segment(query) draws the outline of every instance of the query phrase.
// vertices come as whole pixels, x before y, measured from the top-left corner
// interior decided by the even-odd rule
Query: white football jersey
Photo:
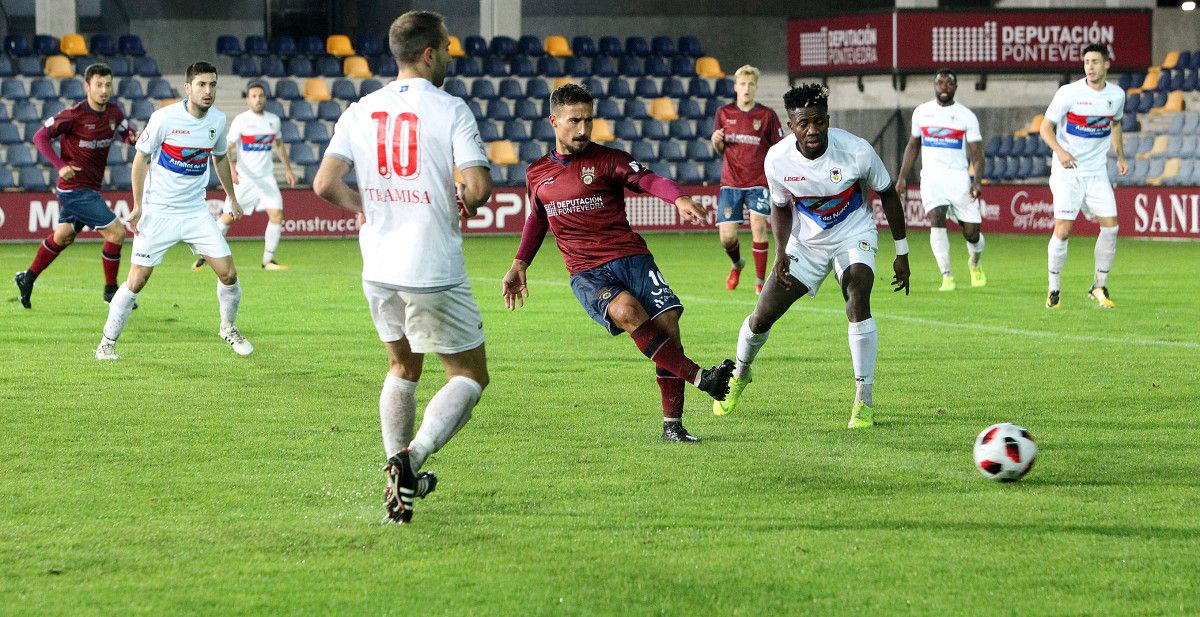
[[[359,233],[365,281],[415,289],[426,289],[450,286],[467,280],[461,248],[461,228],[455,193],[454,168],[486,167],[490,166],[472,113],[461,99],[449,95],[422,78],[396,80],[354,103],[341,115],[324,156],[335,156],[353,164],[367,220]]]
[[[266,111],[260,114],[247,110],[235,116],[230,125],[226,141],[237,148],[237,170],[240,175],[245,175],[256,181],[274,180],[273,145],[280,135],[281,122],[278,116]]]
[[[801,242],[811,246],[835,246],[852,237],[875,228],[871,202],[864,193],[867,188],[880,192],[892,186],[892,181],[881,159],[868,142],[842,129],[830,128],[828,132],[828,146],[824,154],[815,160],[808,159],[798,152],[795,134],[789,134],[768,150],[764,164],[772,202],[775,207],[793,207],[793,220],[790,243]]]
[[[935,99],[922,104],[915,109],[912,116],[912,137],[920,139],[922,164],[921,175],[930,177],[951,175],[958,176],[968,173],[969,158],[968,143],[979,143],[982,139],[977,117],[971,110],[957,102],[943,107]]]
[[[1088,86],[1085,78],[1059,88],[1045,113],[1045,120],[1055,123],[1057,140],[1062,147],[1077,160],[1076,168],[1064,170],[1057,156],[1052,157],[1051,175],[1085,176],[1096,175],[1107,175],[1106,161],[1113,124],[1122,121],[1126,93],[1109,81],[1101,90],[1097,91]]]
[[[142,203],[144,210],[175,213],[191,212],[206,209],[206,192],[211,157],[226,155],[226,115],[215,107],[210,107],[203,117],[196,118],[187,112],[186,99],[153,112],[135,147],[150,158],[149,172],[145,183]]]

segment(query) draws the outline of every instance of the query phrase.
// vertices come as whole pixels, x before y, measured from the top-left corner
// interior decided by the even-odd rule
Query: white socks
[[[967,246],[969,255],[969,263],[974,267],[978,267],[985,247],[985,241],[983,233],[979,232],[979,240],[975,243],[967,242]]]
[[[388,458],[400,452],[412,439],[416,405],[415,392],[418,384],[388,373],[380,394],[379,405],[382,434],[386,454]]]
[[[878,337],[876,323],[872,317],[860,322],[851,322],[848,326],[848,336],[856,385],[856,401],[861,401],[869,406],[873,406],[872,395],[872,387],[878,349]]]
[[[453,376],[434,396],[426,407],[421,425],[415,438],[410,444],[410,460],[414,470],[418,470],[428,457],[442,448],[470,419],[472,410],[479,400],[483,389],[479,383],[465,376]]]
[[[744,378],[749,371],[750,366],[759,351],[765,344],[771,331],[756,334],[749,328],[750,317],[746,317],[739,332],[736,354],[736,364],[734,372],[734,376],[738,378]]]
[[[127,285],[123,283],[116,292],[110,302],[109,314],[103,329],[103,336],[108,340],[113,342],[117,341],[123,330],[137,298],[137,294],[129,290]]]
[[[1060,240],[1056,235],[1051,235],[1048,246],[1048,287],[1050,291],[1056,291],[1061,289],[1060,284],[1060,274],[1067,257],[1069,240]]]
[[[930,245],[939,269],[944,277],[952,276],[950,261],[950,248],[946,228],[930,227]]]
[[[265,243],[262,263],[266,264],[273,260],[275,252],[279,244],[282,233],[282,224],[268,223],[264,236],[264,243]]]
[[[1101,227],[1096,242],[1094,251],[1095,265],[1095,271],[1093,287],[1105,287],[1108,274],[1115,257],[1118,226],[1111,227]]]
[[[219,309],[221,320],[221,327],[231,326],[235,323],[242,294],[242,290],[240,286],[240,281],[236,281],[233,285],[225,286],[218,278],[217,287],[217,295],[219,303]]]

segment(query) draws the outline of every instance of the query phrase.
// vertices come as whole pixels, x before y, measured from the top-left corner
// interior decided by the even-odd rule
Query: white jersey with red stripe
[[[789,134],[768,151],[764,165],[773,206],[794,208],[790,244],[799,243],[815,247],[835,247],[850,238],[875,229],[871,202],[865,194],[867,188],[880,193],[892,185],[892,180],[879,156],[867,141],[841,129],[831,127],[828,131],[828,145],[826,151],[817,159],[808,159],[798,152],[795,134]]]
[[[982,139],[977,117],[969,108],[957,102],[942,107],[935,98],[920,105],[913,112],[912,118],[911,137],[920,139],[922,164],[921,177],[960,177],[968,174],[968,143],[979,143]]]
[[[1060,145],[1077,160],[1074,169],[1064,169],[1057,156],[1052,157],[1051,175],[1081,176],[1107,175],[1107,155],[1111,142],[1110,138],[1114,123],[1122,121],[1126,94],[1119,87],[1109,82],[1099,90],[1092,89],[1084,79],[1059,87],[1046,112],[1044,118],[1056,125],[1056,137]]]
[[[281,122],[278,116],[270,112],[255,113],[249,109],[235,116],[230,125],[226,139],[229,144],[237,148],[237,170],[239,175],[246,176],[257,182],[274,182],[273,146],[280,134]]]
[[[149,157],[150,167],[145,183],[142,205],[145,212],[184,213],[206,210],[206,192],[211,157],[226,155],[226,115],[215,107],[210,107],[202,117],[197,118],[188,113],[185,100],[154,111],[136,143],[137,150]]]
[[[434,289],[456,285],[466,280],[459,214],[456,199],[454,170],[489,165],[473,114],[461,99],[448,94],[421,77],[394,81],[349,106],[339,119],[325,154],[352,163],[367,220],[359,232],[364,281],[411,289]]]

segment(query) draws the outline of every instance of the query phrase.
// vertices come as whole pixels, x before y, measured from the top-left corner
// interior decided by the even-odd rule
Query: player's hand
[[[1117,168],[1119,175],[1124,176],[1128,173],[1129,170],[1127,162],[1124,158],[1120,158],[1117,162]]]
[[[714,145],[718,147],[724,144],[725,137],[723,129],[717,129],[713,131],[711,136],[711,140]]]
[[[674,202],[682,218],[694,223],[703,223],[707,217],[707,213],[704,208],[695,203],[690,196],[681,196]]]
[[[229,195],[230,207],[230,213],[232,216],[234,221],[240,220],[245,215],[240,205],[237,200],[233,195]]]
[[[125,222],[128,229],[135,234],[139,232],[137,226],[142,214],[140,206],[135,206],[129,215]]]
[[[82,169],[72,164],[69,164],[58,170],[59,177],[64,180],[68,180],[74,177],[76,173]]]
[[[232,183],[236,185],[239,184],[239,175],[235,167],[231,165],[230,167],[231,177]]]
[[[289,185],[289,186],[294,188],[296,185],[296,178],[289,165],[285,170],[285,178]]]
[[[905,180],[901,179],[896,181],[895,185],[895,189],[899,197],[902,207],[907,201],[907,184]]]
[[[464,220],[468,219],[472,216],[467,209],[463,195],[465,188],[464,183],[456,183],[455,188],[455,198],[460,218]]]
[[[140,134],[135,130],[131,129],[128,134],[125,140],[127,144],[131,145],[135,145]]]
[[[355,220],[358,228],[361,229],[366,224],[366,220],[365,213],[361,212],[357,212],[355,215]]]
[[[790,275],[790,265],[791,261],[788,255],[784,251],[776,254],[773,271],[776,282],[784,289],[789,289],[798,282]]]
[[[982,185],[978,182],[974,182],[971,187],[970,192],[972,199],[978,200],[982,194]]]
[[[503,279],[502,284],[502,290],[506,308],[513,311],[517,306],[523,307],[525,300],[529,296],[526,280],[526,266],[518,260],[514,260],[514,264],[506,274]]]
[[[1077,161],[1074,156],[1064,150],[1057,155],[1061,164],[1066,169],[1074,169],[1077,165]]]
[[[910,271],[908,261],[908,254],[903,255],[897,255],[893,264],[895,275],[891,283],[893,287],[894,293],[904,289],[906,295],[909,295],[909,285]]]

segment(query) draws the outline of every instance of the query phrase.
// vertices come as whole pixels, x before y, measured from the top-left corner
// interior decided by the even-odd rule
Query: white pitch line
[[[944,321],[910,316],[876,312],[873,316],[878,319],[900,321],[922,325],[1006,335],[1010,335],[1078,342],[1153,347],[1164,347],[1200,350],[1200,343],[1184,341],[1173,341],[1135,337],[1112,338],[1096,336],[1068,334],[1057,332],[1030,330],[983,324]],[[737,305],[751,309],[752,305],[744,301],[720,298],[683,295],[679,298],[687,302],[714,304]],[[798,311],[811,313],[845,315],[844,310],[805,306],[796,304],[788,312]],[[562,287],[569,287],[569,282],[557,280],[527,280],[527,285]],[[477,277],[474,280],[499,283],[502,279]]]

